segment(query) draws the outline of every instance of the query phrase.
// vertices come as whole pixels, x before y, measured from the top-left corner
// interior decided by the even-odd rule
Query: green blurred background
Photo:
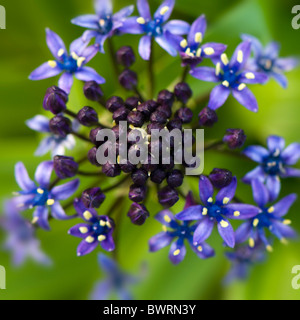
[[[29,81],[28,76],[32,70],[51,57],[45,42],[45,28],[49,27],[63,38],[67,44],[82,34],[83,29],[69,23],[72,18],[82,14],[93,12],[92,1],[72,0],[2,0],[1,5],[5,6],[7,14],[7,30],[0,30],[0,90],[1,108],[0,127],[1,147],[0,170],[0,193],[2,200],[18,188],[14,180],[14,166],[17,161],[23,161],[32,176],[39,161],[50,158],[35,158],[33,154],[41,137],[26,127],[24,121],[42,112],[42,101],[46,88],[56,83],[57,78],[36,82]],[[227,287],[222,286],[222,280],[230,265],[224,257],[221,238],[215,233],[208,242],[216,249],[216,257],[208,260],[199,260],[189,249],[185,260],[178,266],[173,266],[167,258],[168,248],[154,254],[148,253],[147,239],[161,230],[161,225],[151,218],[142,228],[132,225],[126,215],[129,205],[129,200],[121,209],[122,219],[118,246],[120,263],[125,270],[140,276],[142,262],[146,262],[147,267],[145,279],[133,289],[136,299],[299,299],[300,292],[291,288],[292,266],[300,264],[299,242],[292,242],[286,246],[276,242],[274,249],[264,264],[255,266],[247,282],[236,282]],[[68,236],[67,231],[75,222],[52,221],[52,232],[37,231],[42,247],[55,263],[52,267],[42,267],[29,260],[22,268],[11,267],[9,253],[0,252],[0,264],[7,268],[7,290],[0,290],[0,299],[87,299],[95,281],[101,278],[101,271],[97,265],[96,252],[84,257],[76,258],[76,249],[79,239]],[[298,1],[284,0],[226,0],[199,1],[195,0],[177,0],[172,18],[180,18],[191,22],[204,12],[208,21],[208,30],[205,40],[227,43],[229,56],[239,42],[241,33],[249,33],[258,37],[265,43],[273,39],[282,42],[281,56],[299,55],[300,32],[291,28],[291,9]],[[300,69],[288,73],[289,87],[285,90],[272,80],[265,86],[252,86],[260,107],[258,114],[250,113],[231,98],[219,112],[219,123],[212,129],[205,131],[206,139],[220,139],[228,127],[243,127],[248,137],[247,144],[256,143],[265,144],[266,137],[270,134],[283,135],[288,143],[299,141],[299,129]],[[157,90],[170,86],[182,71],[178,57],[174,59],[163,52],[159,47],[155,47],[155,70]],[[207,152],[205,159],[205,173],[209,173],[214,167],[225,167],[233,171],[239,179],[256,164],[213,152]],[[108,81],[103,87],[107,97],[121,93],[113,75],[110,57],[99,54],[91,63]],[[92,105],[82,95],[82,83],[75,82],[70,101],[70,106],[75,112],[85,105]],[[188,77],[195,96],[207,93],[213,86]],[[299,179],[283,180],[281,197],[293,192],[299,192]],[[139,36],[130,35],[114,38],[116,48],[124,44],[137,48]],[[293,226],[300,232],[299,199],[288,214],[293,221]],[[238,196],[251,203],[252,199],[250,187],[239,183]],[[138,73],[143,87],[146,74],[145,63],[139,58],[134,68]],[[153,195],[147,207],[153,215],[161,209]],[[116,194],[110,193],[99,212],[105,212],[116,198]],[[197,182],[192,179],[184,184],[185,193],[189,190],[189,183],[197,196]],[[116,10],[133,3],[128,0],[119,0],[114,3]],[[181,210],[183,205],[182,200],[173,207],[175,213]],[[84,146],[78,144],[73,154],[84,152]],[[161,1],[150,0],[151,5],[154,10]],[[204,106],[195,107],[195,115]]]

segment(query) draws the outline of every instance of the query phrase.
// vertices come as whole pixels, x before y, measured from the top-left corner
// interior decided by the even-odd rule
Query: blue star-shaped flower
[[[250,41],[251,43],[252,49],[254,56],[253,58],[249,59],[248,63],[249,69],[265,73],[269,77],[273,77],[283,88],[287,88],[287,79],[283,72],[290,71],[299,65],[299,59],[293,57],[285,58],[279,58],[280,43],[273,41],[271,42],[264,48],[260,41],[256,38],[250,35],[243,34],[241,38],[245,41]]]
[[[37,186],[29,177],[26,168],[22,162],[17,163],[15,167],[15,177],[18,184],[22,191],[17,192],[17,196],[14,200],[17,206],[21,210],[25,210],[31,208],[35,208],[33,215],[33,223],[37,223],[42,228],[46,230],[50,230],[48,219],[49,208],[54,219],[66,220],[74,217],[71,216],[67,216],[59,202],[59,201],[67,199],[72,196],[79,186],[79,180],[76,179],[62,185],[56,186],[50,189],[50,180],[53,169],[53,161],[45,161],[38,166],[35,173],[35,179],[38,184]]]
[[[174,7],[175,0],[167,0],[162,3],[154,14],[153,19],[151,15],[149,5],[147,0],[138,0],[137,5],[140,16],[128,18],[120,29],[121,32],[135,34],[145,34],[141,39],[139,45],[139,52],[141,57],[145,60],[149,60],[151,52],[151,39],[154,38],[157,43],[172,56],[176,56],[177,52],[166,36],[166,32],[177,35],[183,35],[188,33],[190,27],[188,23],[180,20],[172,20],[168,22],[167,21],[170,17]]]
[[[228,59],[226,53],[222,53],[219,60],[212,60],[215,64],[215,68],[207,67],[201,67],[195,68],[190,71],[190,74],[194,77],[201,80],[211,82],[222,83],[213,89],[210,95],[210,99],[208,105],[210,109],[216,110],[224,104],[231,93],[238,102],[251,111],[256,112],[258,111],[258,105],[255,97],[252,92],[248,89],[247,84],[262,84],[266,82],[268,78],[265,74],[244,69],[251,52],[251,44],[248,40],[238,45],[230,61]]]
[[[300,143],[293,143],[285,148],[285,141],[282,137],[276,136],[269,136],[267,140],[268,149],[261,146],[249,146],[242,152],[245,156],[260,164],[259,166],[245,175],[242,182],[249,183],[255,179],[259,179],[264,182],[265,182],[270,194],[270,201],[274,201],[278,197],[281,187],[280,178],[293,177],[300,177],[300,170],[289,166],[296,164],[300,157]]]
[[[84,33],[82,38],[85,42],[89,41],[93,38],[95,38],[96,42],[99,46],[99,50],[104,54],[104,44],[106,39],[116,34],[118,30],[123,24],[127,17],[131,15],[134,10],[134,6],[132,5],[124,8],[115,14],[113,14],[111,0],[95,0],[94,2],[95,10],[96,14],[83,15],[73,19],[71,22],[76,25],[90,29]]]
[[[199,190],[200,198],[203,204],[204,205],[197,205],[191,206],[176,215],[177,220],[190,221],[197,220],[199,223],[194,233],[193,240],[193,244],[201,243],[206,240],[210,236],[216,222],[218,229],[220,235],[229,247],[234,247],[235,243],[234,231],[230,223],[227,218],[243,220],[255,216],[259,213],[259,209],[252,205],[236,203],[231,204],[230,202],[234,197],[236,191],[237,183],[236,177],[233,177],[232,181],[228,186],[221,189],[218,193],[215,202],[213,198],[214,190],[213,186],[208,178],[202,175],[201,174],[199,181]]]
[[[63,73],[59,80],[58,86],[67,93],[69,93],[73,84],[73,75],[78,79],[84,81],[95,81],[99,84],[103,84],[106,80],[98,74],[95,70],[89,67],[85,66],[98,52],[98,45],[95,45],[87,47],[88,42],[85,42],[80,38],[72,42],[70,46],[70,54],[68,53],[64,43],[58,35],[49,29],[46,29],[46,38],[47,44],[55,59],[56,60],[50,60],[33,71],[29,77],[30,80],[39,80],[53,77],[61,73]]]
[[[270,196],[269,192],[265,186],[260,180],[257,179],[252,181],[253,197],[260,209],[259,214],[253,217],[238,228],[236,232],[236,242],[241,243],[249,239],[249,247],[254,247],[256,242],[262,242],[268,251],[272,251],[272,248],[265,234],[265,230],[268,230],[280,240],[284,243],[286,242],[286,238],[292,238],[296,237],[296,233],[289,225],[291,221],[283,218],[288,212],[290,208],[297,198],[297,194],[291,194],[285,197],[275,204],[271,206],[266,206],[270,201]]]

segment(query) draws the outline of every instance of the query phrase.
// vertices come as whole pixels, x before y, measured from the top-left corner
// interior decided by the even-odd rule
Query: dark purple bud
[[[169,121],[167,125],[168,130],[171,131],[174,129],[177,129],[182,130],[182,121],[178,118],[179,119],[174,119]]]
[[[90,135],[89,135],[91,142],[97,146],[99,146],[104,142],[98,141],[97,142],[97,137],[98,133],[103,129],[100,127],[93,129],[90,131]]]
[[[161,124],[165,124],[168,118],[166,114],[166,113],[160,111],[156,111],[152,113],[150,117],[150,121],[152,122],[156,122]]]
[[[181,82],[183,83],[178,83],[175,87],[174,92],[177,99],[182,102],[185,103],[190,99],[192,95],[192,91],[190,87],[187,83]]]
[[[181,186],[183,182],[184,177],[181,171],[179,170],[174,170],[168,174],[167,181],[168,185],[173,188],[176,188]]]
[[[50,120],[49,125],[51,132],[61,137],[65,138],[68,134],[72,132],[72,124],[70,120],[70,119],[67,118],[62,116],[56,116]]]
[[[119,139],[120,135],[125,134],[126,134],[127,130],[126,132],[127,127],[117,125],[113,127],[112,130],[115,134],[116,138],[117,141]],[[121,128],[121,133],[120,131]]]
[[[103,174],[104,174],[108,177],[115,177],[121,174],[121,170],[119,165],[117,164],[112,164],[108,162],[106,164],[102,166],[102,170]]]
[[[106,103],[106,107],[109,111],[113,113],[114,112],[119,109],[119,108],[124,107],[124,102],[122,98],[116,96],[112,96],[114,97],[109,98]]]
[[[227,144],[230,149],[232,149],[241,148],[244,144],[247,138],[243,130],[241,129],[228,129],[227,128],[226,133],[223,139],[223,142]]]
[[[89,100],[94,101],[98,101],[103,97],[103,93],[98,83],[94,81],[89,81],[87,82],[86,82],[83,89],[85,97]]]
[[[229,170],[225,169],[220,169],[216,168],[210,173],[209,178],[214,187],[215,187],[218,189],[224,188],[230,184],[232,180],[232,174]]]
[[[158,191],[158,195],[159,203],[165,207],[172,207],[179,199],[178,192],[174,189],[168,186],[167,186]]]
[[[88,151],[88,159],[90,162],[92,164],[98,167],[100,167],[101,166],[97,160],[96,156],[97,154],[97,147],[94,147]]]
[[[172,113],[171,107],[170,107],[166,105],[161,105],[163,106],[159,106],[156,110],[156,112],[161,112],[165,114],[167,118],[167,119],[171,117]]]
[[[165,126],[163,125],[165,124],[161,124],[157,122],[152,122],[154,123],[149,123],[147,127],[147,133],[150,134],[151,134],[151,130],[163,130]]]
[[[175,95],[171,92],[167,90],[162,90],[158,95],[158,97],[157,102],[161,105],[166,105],[170,107],[172,107],[173,104],[175,99]]]
[[[148,155],[148,162],[147,164],[143,164],[142,167],[146,172],[152,172],[156,170],[158,166],[158,165],[153,163],[154,161],[154,159],[150,156],[152,155]]]
[[[51,86],[53,87],[48,88],[45,95],[43,103],[43,106],[45,110],[50,111],[54,114],[58,114],[66,110],[66,104],[68,100],[68,96],[66,92],[59,88],[55,86]]]
[[[77,174],[78,168],[78,164],[73,160],[75,159],[71,157],[61,156],[55,156],[53,160],[54,164],[54,169],[57,176],[61,179],[65,179],[73,177]]]
[[[93,188],[92,188],[85,190],[82,194],[81,200],[86,208],[99,208],[100,206],[104,201],[106,197],[105,196],[101,189],[97,187]]]
[[[118,123],[121,121],[126,121],[127,119],[127,117],[130,111],[125,107],[120,107],[120,108],[115,111],[114,111],[113,116],[114,122],[115,120],[117,124]]]
[[[160,169],[157,169],[151,173],[151,181],[157,184],[161,184],[166,177],[166,175],[167,175],[165,171]]]
[[[218,117],[216,112],[213,110],[207,107],[205,107],[199,114],[199,125],[202,126],[207,127],[211,127],[218,121]]]
[[[124,173],[130,173],[134,170],[136,166],[130,163],[128,159],[127,162],[123,164],[119,164],[119,165],[121,169]]]
[[[145,223],[146,219],[150,216],[148,211],[144,205],[143,204],[133,203],[131,206],[129,211],[127,215],[130,219],[133,224],[141,226],[142,225]]]
[[[77,118],[80,123],[81,124],[85,126],[90,126],[94,125],[98,123],[98,115],[96,111],[91,107],[88,107],[86,106],[79,111],[77,115]]]
[[[176,117],[180,119],[183,123],[189,123],[191,122],[193,118],[193,114],[192,110],[186,107],[182,108],[180,108],[176,113]]]
[[[149,118],[151,113],[155,111],[157,109],[158,105],[159,104],[155,101],[153,100],[149,100],[142,103],[138,106],[137,110],[143,113],[146,118]]]
[[[145,185],[148,179],[148,174],[145,170],[141,169],[138,169],[133,172],[132,171],[131,177],[134,184],[137,185],[141,186]]]
[[[137,85],[137,75],[134,71],[127,69],[120,74],[119,79],[120,84],[127,90],[133,90]]]
[[[168,171],[172,170],[173,169],[175,165],[174,161],[174,157],[173,156],[169,156],[171,157],[168,157],[168,163],[164,164],[162,163],[160,166],[163,170]]]
[[[130,188],[129,195],[129,199],[134,202],[141,202],[145,199],[147,190],[145,186],[143,186],[131,185]]]
[[[138,111],[132,111],[128,114],[127,119],[128,123],[134,126],[135,127],[141,127],[144,123],[144,117],[142,113]]]
[[[117,60],[119,64],[124,66],[127,68],[129,68],[135,61],[135,56],[133,51],[131,47],[127,46],[122,46],[117,52],[116,57],[117,55]]]
[[[125,106],[130,110],[132,110],[138,108],[138,107],[140,103],[140,99],[137,97],[129,97],[125,102]]]

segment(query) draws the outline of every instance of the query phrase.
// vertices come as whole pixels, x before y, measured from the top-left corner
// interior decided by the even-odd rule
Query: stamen
[[[89,236],[84,240],[89,243],[93,243],[95,239],[94,237],[90,236]]]
[[[80,227],[79,229],[80,233],[85,234],[88,232],[88,228],[86,227]]]
[[[40,188],[38,188],[37,191],[37,193],[42,194],[44,193],[44,190]]]
[[[77,60],[77,66],[80,68],[81,67],[83,63],[86,59],[85,57],[79,57]]]
[[[207,202],[212,203],[213,202],[213,198],[211,197],[210,196],[207,200]]]
[[[203,250],[202,246],[198,246],[197,249],[199,252],[202,252]]]
[[[164,219],[167,223],[170,223],[171,221],[170,217],[167,215],[166,216],[165,214]]]
[[[168,6],[164,6],[160,11],[160,15],[164,15],[169,11],[169,7]]]
[[[255,79],[255,77],[254,73],[250,72],[247,72],[245,75],[245,77],[248,79],[252,79],[250,80]]]
[[[214,49],[210,47],[208,47],[204,49],[204,53],[207,55],[211,55],[215,53]]]
[[[100,18],[99,23],[102,28],[105,24],[105,20],[104,19],[101,19]]]
[[[235,211],[234,214],[235,217],[239,217],[240,216],[240,212],[239,211]]]
[[[241,63],[243,62],[244,55],[242,50],[239,50],[237,54],[237,60],[240,64]]]
[[[229,87],[229,82],[226,80],[222,82],[222,85],[226,87]]]
[[[106,238],[106,236],[104,235],[99,235],[98,237],[98,241],[101,242],[105,240]]]
[[[93,216],[89,211],[85,211],[83,214],[83,216],[86,220],[90,220]]]
[[[199,48],[196,53],[197,58],[198,57],[201,57],[202,51],[202,50],[203,49]]]
[[[238,90],[241,91],[245,89],[246,87],[247,86],[243,83],[242,83],[238,86]]]
[[[53,60],[49,60],[48,63],[48,64],[51,68],[55,68],[57,66],[57,62]]]
[[[221,66],[219,61],[216,65],[216,73],[215,71],[216,76],[219,76],[221,70]]]
[[[52,206],[55,202],[55,200],[53,199],[48,199],[47,201],[47,205],[50,206]]]
[[[180,42],[180,45],[182,48],[186,48],[188,45],[188,43],[186,39],[184,39]]]
[[[180,249],[176,249],[178,250],[174,251],[173,255],[176,256],[180,254]]]
[[[220,223],[221,227],[225,228],[228,227],[229,223],[224,220],[221,220]]]
[[[65,52],[63,48],[61,48],[60,50],[59,48],[58,55],[59,57],[63,56]]]
[[[145,24],[146,22],[144,18],[143,17],[139,17],[138,19],[137,17],[137,22],[140,24]]]
[[[102,220],[100,220],[99,223],[100,226],[104,227],[106,225],[106,221]]]
[[[285,219],[283,222],[284,225],[290,225],[292,221],[288,219]]]
[[[221,60],[222,62],[225,66],[229,64],[229,61],[227,56],[224,52],[221,56]]]
[[[223,202],[223,204],[228,204],[228,203],[230,200],[230,198],[226,197],[224,197]]]
[[[249,238],[249,245],[252,249],[255,245],[255,242],[253,238]]]
[[[208,209],[207,208],[203,208],[202,213],[202,215],[207,215],[208,211]]]
[[[267,251],[269,252],[273,252],[273,249],[271,245],[267,245],[266,248]]]
[[[37,222],[39,218],[38,217],[34,217],[31,223],[33,224],[37,223]]]
[[[259,218],[258,220],[257,218],[253,220],[253,226],[256,227],[257,227],[257,226],[259,222]]]
[[[269,214],[270,213],[273,213],[275,209],[274,208],[273,206],[271,207],[267,210]]]
[[[195,35],[195,42],[197,43],[201,43],[203,39],[202,33],[201,32],[197,32]]]

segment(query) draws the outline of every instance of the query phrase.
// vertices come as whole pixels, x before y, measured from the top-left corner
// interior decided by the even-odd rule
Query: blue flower
[[[117,13],[113,15],[112,9],[112,5],[111,0],[95,0],[94,3],[96,14],[83,15],[73,19],[71,22],[76,25],[90,29],[86,31],[83,35],[83,41],[89,41],[94,37],[96,42],[99,46],[100,51],[104,54],[104,43],[107,38],[111,37],[118,32],[118,30],[123,24],[126,18],[132,14],[134,10],[134,6],[132,5],[124,8]]]
[[[63,73],[59,80],[58,86],[67,93],[69,93],[73,84],[73,75],[78,79],[84,81],[95,81],[99,84],[105,83],[105,79],[98,74],[94,69],[84,66],[98,53],[98,45],[95,45],[87,47],[87,42],[83,42],[81,38],[77,39],[70,44],[70,54],[68,54],[64,43],[58,35],[49,29],[46,29],[46,38],[47,44],[55,59],[56,60],[50,60],[39,67],[34,71],[33,71],[29,77],[30,80],[39,80],[53,77],[61,73]]]
[[[48,265],[52,262],[41,250],[40,247],[40,243],[37,239],[35,233],[35,229],[30,222],[23,218],[20,213],[14,201],[11,200],[4,203],[4,215],[0,217],[0,227],[6,231],[7,235],[4,245],[4,249],[8,250],[12,252],[12,260],[14,265],[19,266],[23,264],[27,258],[31,257],[37,262],[41,264]]]
[[[298,66],[300,60],[292,57],[286,58],[279,58],[280,43],[273,41],[271,42],[264,48],[260,41],[256,38],[250,35],[243,34],[241,38],[245,41],[251,41],[252,50],[254,57],[250,59],[248,65],[251,70],[265,73],[269,77],[273,77],[283,88],[287,88],[287,78],[283,73],[291,70]]]
[[[26,125],[31,129],[38,132],[47,134],[47,136],[41,141],[39,146],[35,152],[35,156],[42,156],[51,151],[52,158],[56,155],[65,155],[65,148],[70,150],[74,148],[76,143],[74,137],[70,134],[65,137],[61,137],[51,133],[49,126],[49,119],[42,115],[37,115],[34,117],[26,121]],[[78,125],[77,121],[73,121],[73,130],[76,132],[78,129]]]
[[[189,65],[193,68],[203,60],[203,58],[207,58],[214,59],[219,58],[222,53],[226,50],[227,46],[223,44],[219,43],[210,43],[202,44],[205,34],[207,25],[205,16],[201,15],[192,25],[188,35],[187,40],[180,36],[171,34],[169,31],[166,31],[167,38],[180,53],[182,60],[184,66]]]
[[[97,283],[92,293],[91,298],[93,300],[107,300],[112,294],[116,294],[120,300],[133,300],[132,296],[128,289],[129,286],[136,283],[138,279],[128,274],[123,272],[114,260],[110,258],[103,254],[98,254],[98,260],[101,270],[103,270],[106,275],[105,279]]]
[[[57,186],[50,189],[50,180],[53,169],[53,161],[45,161],[38,166],[35,175],[35,179],[38,184],[37,186],[29,177],[26,168],[22,162],[17,163],[15,167],[15,177],[18,184],[22,191],[17,192],[17,196],[14,200],[20,210],[25,210],[31,208],[35,208],[33,215],[34,217],[32,223],[37,223],[42,228],[46,230],[50,230],[48,219],[49,208],[50,209],[52,217],[56,219],[63,220],[74,218],[71,216],[67,216],[59,201],[67,199],[72,196],[79,186],[79,180],[76,179],[62,185]]]
[[[266,206],[270,201],[270,196],[269,192],[265,186],[260,180],[257,179],[252,181],[253,197],[260,209],[259,214],[253,217],[239,227],[236,232],[236,242],[241,243],[249,239],[249,247],[254,247],[256,242],[262,241],[268,251],[272,251],[272,248],[265,234],[265,230],[268,230],[280,240],[284,243],[286,243],[286,238],[292,238],[296,237],[296,233],[289,225],[291,221],[283,218],[288,212],[290,208],[297,198],[297,194],[291,194],[285,197],[275,204],[271,206]]]
[[[224,279],[224,284],[228,285],[230,283],[234,280],[238,279],[239,280],[245,280],[248,276],[251,267],[255,264],[261,262],[265,261],[265,247],[260,243],[258,243],[252,248],[247,245],[244,245],[236,247],[233,252],[226,252],[225,254],[229,261],[230,260],[232,264],[230,269]]]
[[[86,208],[83,203],[80,199],[74,199],[74,206],[76,210],[79,215],[85,222],[76,225],[69,230],[69,234],[73,236],[78,237],[83,239],[79,245],[77,249],[77,255],[82,256],[90,253],[100,244],[103,249],[110,252],[114,250],[115,246],[112,234],[115,228],[115,224],[113,220],[107,216],[99,216],[94,208]]]
[[[169,258],[173,264],[177,264],[181,262],[184,258],[186,254],[186,249],[184,243],[185,239],[188,241],[192,249],[200,258],[205,259],[214,256],[214,251],[209,245],[202,241],[196,244],[194,243],[193,238],[193,234],[198,225],[190,225],[189,222],[185,222],[181,223],[175,220],[174,216],[170,210],[164,210],[156,215],[155,219],[163,224],[163,229],[164,231],[151,238],[149,241],[150,252],[155,252],[171,244],[169,254]],[[190,193],[187,197],[185,208],[186,209],[195,204]]]
[[[285,148],[285,141],[282,137],[276,136],[269,136],[267,140],[268,149],[261,146],[249,146],[242,152],[245,156],[260,164],[256,168],[245,175],[242,182],[249,183],[254,179],[259,179],[265,183],[270,193],[270,201],[274,201],[278,197],[281,187],[280,178],[293,177],[300,177],[300,170],[289,166],[296,164],[300,157],[300,143],[293,143]]]
[[[151,41],[153,37],[157,43],[172,56],[176,56],[177,52],[166,36],[166,32],[177,35],[183,35],[188,33],[190,27],[188,23],[180,20],[172,20],[168,22],[167,21],[170,17],[174,7],[175,0],[165,0],[159,7],[152,18],[150,11],[149,5],[147,0],[138,0],[137,5],[140,16],[128,18],[120,29],[121,32],[135,34],[145,34],[141,39],[139,45],[139,52],[141,57],[145,60],[149,60],[151,52]]]
[[[201,67],[195,68],[190,71],[190,74],[194,77],[201,80],[211,82],[221,82],[221,84],[215,87],[210,94],[210,99],[208,105],[210,109],[216,110],[224,104],[231,93],[238,102],[251,111],[256,112],[258,111],[258,105],[255,97],[252,92],[248,89],[247,84],[255,84],[259,83],[262,84],[266,82],[268,78],[265,74],[244,69],[251,52],[251,42],[245,41],[238,45],[230,61],[228,59],[225,53],[221,54],[220,59],[212,61],[215,63],[215,68],[207,67]]]
[[[189,207],[176,215],[177,219],[185,221],[191,221],[195,220],[199,221],[198,225],[194,233],[193,240],[194,244],[200,243],[206,240],[210,236],[216,222],[217,223],[218,231],[220,235],[229,247],[234,247],[235,243],[234,231],[230,223],[226,218],[235,219],[247,219],[257,215],[259,213],[259,209],[254,206],[246,204],[232,204],[230,203],[234,196],[236,191],[237,183],[236,177],[233,177],[232,182],[227,186],[221,189],[216,196],[216,201],[213,200],[214,189],[209,179],[201,174],[199,181],[199,190],[200,198],[203,204],[204,205],[196,205]]]

